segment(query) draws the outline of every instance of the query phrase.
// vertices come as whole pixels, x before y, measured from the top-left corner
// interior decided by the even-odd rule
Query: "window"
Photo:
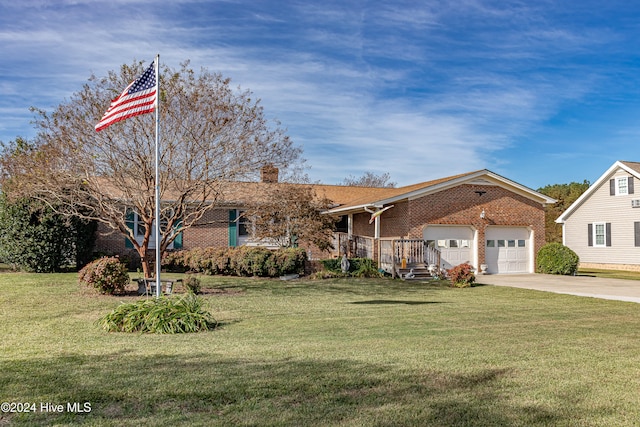
[[[146,229],[145,225],[137,213],[131,209],[127,209],[126,223],[129,228],[133,230],[134,237],[139,244],[143,242]],[[168,249],[176,249],[182,247],[182,233],[180,232],[175,240],[169,244]],[[156,245],[156,236],[155,223],[151,231],[148,248],[151,249],[155,249]],[[167,234],[167,224],[168,222],[166,218],[161,218],[160,226],[162,235]],[[125,242],[126,247],[134,247],[127,239]],[[180,227],[179,223],[173,227]]]
[[[525,247],[526,245],[526,241],[524,240],[518,240],[518,247]]]
[[[250,222],[244,214],[244,211],[241,211],[237,214],[239,215],[238,226],[238,236],[243,237],[249,236],[250,234],[250,230],[251,224]]]
[[[628,191],[628,184],[627,177],[619,177],[616,179],[617,195],[625,195],[629,194]]]
[[[495,246],[495,240],[487,240],[487,247],[492,248],[496,247]]]
[[[634,178],[631,176],[622,176],[610,179],[610,195],[613,196],[627,195],[634,194]]]
[[[588,224],[588,246],[599,247],[611,247],[611,223],[606,223],[600,222],[596,223]]]
[[[594,224],[594,246],[604,246],[605,244],[605,225],[604,223],[600,223],[598,224]]]

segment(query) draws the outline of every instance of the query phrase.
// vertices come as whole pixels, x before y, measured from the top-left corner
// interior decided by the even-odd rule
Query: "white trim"
[[[600,176],[595,182],[554,221],[557,223],[564,223],[571,214],[587,200],[592,194],[612,177],[616,170],[622,169],[631,175],[639,179],[640,179],[640,174],[620,161],[616,161],[613,165],[609,167],[605,173]]]
[[[606,222],[593,222],[592,229],[593,237],[592,235],[593,241],[593,247],[607,247],[607,237]],[[603,241],[600,245],[597,241],[597,228],[598,226],[602,226],[602,235]]]
[[[628,181],[629,176],[619,176],[614,178],[615,180],[615,195],[618,196],[622,196],[627,195],[629,194]],[[624,181],[624,186],[625,192],[621,192],[621,182]]]

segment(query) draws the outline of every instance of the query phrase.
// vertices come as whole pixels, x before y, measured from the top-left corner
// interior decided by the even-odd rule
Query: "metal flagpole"
[[[160,204],[160,190],[159,157],[160,153],[159,144],[159,100],[160,96],[159,89],[159,54],[156,55],[155,62],[156,96],[155,103],[155,216],[155,253],[156,295],[159,299],[162,293],[161,288],[161,252],[160,248],[162,239],[161,238]]]

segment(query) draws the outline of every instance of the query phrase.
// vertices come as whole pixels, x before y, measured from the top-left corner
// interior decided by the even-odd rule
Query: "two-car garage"
[[[483,242],[487,272],[491,274],[510,273],[528,273],[533,272],[532,267],[533,252],[531,248],[532,234],[528,227],[508,227],[488,226],[485,231],[485,238]],[[478,262],[479,257],[478,232],[473,226],[430,225],[424,228],[423,237],[426,244],[440,250],[444,269],[466,262],[479,267]]]

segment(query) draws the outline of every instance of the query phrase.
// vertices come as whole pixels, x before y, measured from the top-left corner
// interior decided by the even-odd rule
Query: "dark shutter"
[[[634,178],[632,177],[628,177],[628,193],[630,194],[634,194]]]
[[[127,208],[126,212],[125,221],[127,227],[132,230],[134,229],[134,213],[133,209]],[[129,240],[130,239],[125,237],[125,248],[130,249],[134,248],[133,243]]]
[[[606,223],[605,228],[606,226],[606,246],[608,247],[612,246],[611,241],[611,223]]]
[[[173,248],[176,249],[182,249],[183,247],[183,233],[182,231],[178,233],[173,242]],[[174,229],[180,228],[182,225],[182,219],[179,219],[174,226]]]
[[[634,222],[634,231],[635,245],[636,247],[640,247],[640,222]]]
[[[237,224],[236,219],[237,217],[235,208],[234,209],[229,210],[228,237],[229,247],[237,247]]]
[[[616,194],[615,187],[616,187],[615,180],[616,179],[610,179],[609,183],[610,185],[610,195],[613,196]]]
[[[588,246],[593,246],[593,224],[588,224]]]

